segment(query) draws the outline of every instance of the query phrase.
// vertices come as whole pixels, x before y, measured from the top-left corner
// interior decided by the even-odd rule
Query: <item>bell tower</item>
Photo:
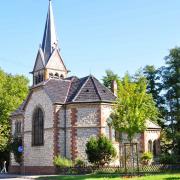
[[[32,74],[33,74],[33,85],[36,85],[51,78],[62,79],[67,77],[68,71],[62,59],[60,54],[60,50],[58,46],[58,41],[56,31],[54,18],[51,0],[49,0],[49,5],[46,22],[45,27],[42,44],[40,46],[37,55],[35,63]]]

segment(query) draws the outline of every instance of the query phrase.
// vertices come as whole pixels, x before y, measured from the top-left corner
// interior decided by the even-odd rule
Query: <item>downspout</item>
[[[66,121],[67,117],[67,108],[65,104],[65,108],[64,119],[64,154],[65,158],[67,154],[66,151],[67,147],[66,142],[67,144],[66,137],[67,131],[66,133],[67,129]]]

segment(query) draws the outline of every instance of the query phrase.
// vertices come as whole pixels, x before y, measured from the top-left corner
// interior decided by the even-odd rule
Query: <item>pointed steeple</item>
[[[57,47],[58,43],[56,31],[54,18],[52,6],[51,0],[49,0],[49,6],[47,16],[45,28],[44,33],[42,45],[42,51],[43,49],[45,63],[47,63],[47,62],[49,59],[54,49]]]
[[[39,84],[41,82],[49,79],[50,78],[62,79],[67,77],[68,72],[62,58],[61,57],[58,45],[58,41],[57,38],[55,25],[53,12],[51,0],[49,0],[49,5],[46,22],[43,39],[42,45],[40,46],[36,59],[32,74],[33,74],[33,85]]]

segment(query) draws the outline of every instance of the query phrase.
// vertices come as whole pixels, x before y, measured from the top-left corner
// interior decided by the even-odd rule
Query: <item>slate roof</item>
[[[68,90],[71,83],[71,81],[67,80],[61,80],[51,79],[45,84],[44,89],[45,91],[50,98],[53,103],[57,103],[64,104],[66,101]]]
[[[53,103],[61,104],[80,103],[84,103],[89,102],[87,103],[96,102],[107,102],[111,103],[115,101],[116,98],[112,92],[107,88],[100,83],[94,76],[91,75],[86,77],[80,78],[80,79],[75,76],[70,77],[63,80],[61,79],[50,79],[33,87],[30,93],[31,94],[33,90],[34,89],[40,87],[44,90],[44,92],[48,95],[52,102]],[[28,101],[30,94],[27,98],[22,104],[12,115],[16,115],[23,114],[23,110]]]
[[[23,109],[24,106],[26,101],[22,101],[24,102],[19,106],[19,108],[12,113],[11,116],[19,115],[23,115],[24,112]]]
[[[100,101],[107,102],[111,102],[115,101],[115,97],[116,98],[112,92],[107,88],[100,83],[94,76],[90,75],[90,76],[85,77],[79,80],[80,81],[76,80],[76,81],[73,86],[73,84],[72,83],[72,88],[75,88],[76,90],[73,96],[69,99],[71,103],[72,102],[102,102]]]

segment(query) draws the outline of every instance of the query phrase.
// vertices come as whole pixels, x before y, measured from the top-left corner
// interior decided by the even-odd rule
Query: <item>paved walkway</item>
[[[11,180],[34,180],[40,177],[46,177],[49,176],[47,177],[52,176],[58,176],[56,175],[38,175],[34,176],[20,175],[5,174],[0,174],[0,179]]]
[[[18,175],[4,174],[0,174],[0,179],[15,180],[29,180],[27,179],[31,180],[29,179],[33,180],[41,176],[28,176]]]

